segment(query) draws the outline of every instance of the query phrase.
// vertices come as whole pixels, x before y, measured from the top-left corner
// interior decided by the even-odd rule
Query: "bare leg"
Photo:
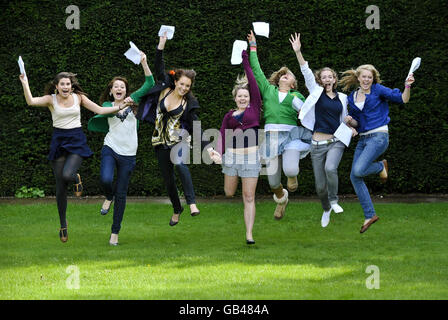
[[[259,177],[249,177],[247,178],[242,178],[242,188],[244,207],[244,217],[246,228],[246,240],[253,240],[252,230],[254,223],[256,211],[255,204],[255,194],[258,178]]]
[[[237,189],[238,185],[238,176],[234,176],[224,175],[224,190],[227,197],[233,197]]]

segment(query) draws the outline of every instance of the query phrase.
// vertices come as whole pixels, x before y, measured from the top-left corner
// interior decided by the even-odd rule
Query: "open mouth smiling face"
[[[360,86],[364,91],[368,91],[372,85],[373,83],[373,75],[371,71],[367,70],[362,70],[358,78],[358,79]]]
[[[64,97],[68,97],[71,93],[72,91],[72,87],[71,80],[68,78],[61,78],[56,86],[56,88],[59,94]]]
[[[126,96],[126,85],[123,81],[119,80],[114,81],[114,82],[110,92],[113,96],[115,101],[119,101],[123,100]]]

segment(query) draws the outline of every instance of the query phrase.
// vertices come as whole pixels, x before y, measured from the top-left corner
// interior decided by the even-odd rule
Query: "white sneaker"
[[[342,207],[339,205],[337,204],[339,203],[333,203],[335,204],[331,204],[331,207],[333,211],[337,214],[342,213],[344,211]]]
[[[327,211],[324,211],[322,216],[321,223],[322,227],[326,227],[329,224],[330,220],[330,216],[332,209],[331,209]]]

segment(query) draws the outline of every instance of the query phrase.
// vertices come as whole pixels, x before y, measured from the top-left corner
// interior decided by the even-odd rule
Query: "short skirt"
[[[87,158],[93,155],[93,153],[87,144],[87,140],[85,135],[81,127],[77,128],[67,129],[54,128],[51,142],[50,147],[50,151],[48,157],[49,160],[55,160],[62,156],[66,153],[70,153],[77,154],[83,157],[83,158]]]
[[[310,151],[311,143],[312,131],[306,128],[301,126],[297,126],[289,131],[266,131],[264,140],[260,146],[260,154],[261,158],[266,160],[274,158],[279,155],[283,154],[284,151],[289,149],[296,150],[300,151],[300,159],[304,158]]]

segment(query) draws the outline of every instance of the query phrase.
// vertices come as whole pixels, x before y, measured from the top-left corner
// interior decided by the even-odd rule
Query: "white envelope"
[[[21,56],[19,56],[18,63],[20,69],[20,73],[25,75],[26,76],[25,68],[24,63]]]
[[[420,57],[417,57],[413,59],[410,70],[409,71],[408,75],[406,79],[407,80],[411,73],[415,73],[413,72],[415,71],[420,67],[421,59]]]
[[[351,128],[347,126],[344,122],[342,122],[334,134],[334,136],[340,140],[344,145],[348,147],[350,143],[352,136],[352,132]]]
[[[140,64],[141,58],[141,56],[140,51],[132,41],[129,42],[130,46],[130,50],[129,48],[124,54],[125,56],[135,64]]]
[[[241,64],[242,62],[242,51],[247,49],[248,46],[247,41],[237,40],[235,40],[233,46],[231,60],[231,64],[234,65]]]
[[[269,38],[269,23],[261,22],[253,22],[253,26],[255,34],[260,36],[264,36],[268,38]]]
[[[170,26],[162,25],[159,31],[158,36],[163,36],[164,32],[168,33],[167,34],[167,39],[170,40],[172,39],[175,31],[175,27],[174,26]]]

